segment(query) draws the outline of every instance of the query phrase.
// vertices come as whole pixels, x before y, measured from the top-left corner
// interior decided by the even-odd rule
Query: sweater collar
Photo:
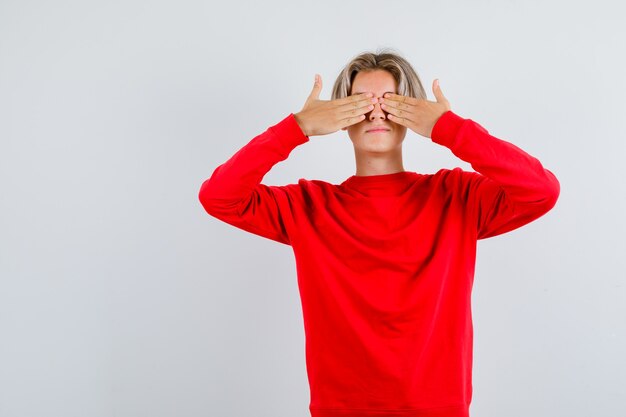
[[[396,196],[401,194],[411,186],[420,175],[414,172],[408,171],[401,171],[396,173],[364,176],[353,175],[340,184],[347,189],[352,190],[367,196]]]

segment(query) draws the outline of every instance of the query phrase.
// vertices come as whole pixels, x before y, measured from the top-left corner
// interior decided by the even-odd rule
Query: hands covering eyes
[[[435,102],[386,92],[383,97],[379,99],[375,98],[373,93],[362,93],[335,100],[320,100],[319,97],[322,87],[321,75],[316,74],[314,86],[301,111],[293,115],[305,136],[326,135],[348,126],[358,123],[366,118],[366,113],[372,112],[375,103],[380,102],[381,108],[386,114],[389,120],[404,126],[423,136],[430,138],[433,127],[440,116],[450,109],[450,104],[443,94],[437,80],[433,81],[433,92],[436,98]]]

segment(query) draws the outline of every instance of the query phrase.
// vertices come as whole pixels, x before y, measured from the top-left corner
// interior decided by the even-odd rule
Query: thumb
[[[448,101],[447,100],[443,94],[441,88],[439,84],[439,79],[435,79],[433,83],[433,92],[435,96],[437,102],[441,103],[445,103]]]
[[[319,74],[315,74],[315,79],[312,91],[311,92],[308,100],[318,100],[322,87],[322,80],[320,75]]]

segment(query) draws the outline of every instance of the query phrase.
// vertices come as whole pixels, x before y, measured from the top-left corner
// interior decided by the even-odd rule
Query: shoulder
[[[433,176],[450,181],[455,181],[474,178],[483,177],[480,173],[473,171],[467,171],[459,167],[456,167],[451,169],[443,168],[437,171]]]
[[[298,181],[298,185],[302,194],[306,196],[310,196],[314,198],[322,196],[326,196],[337,193],[339,189],[339,186],[324,180],[300,178]]]
[[[304,189],[335,189],[338,185],[323,180],[315,179],[311,179],[301,178],[297,181],[299,186]]]
[[[339,186],[322,180],[313,180],[301,178],[295,183],[290,183],[282,185],[267,185],[272,191],[292,196],[307,194],[309,194],[325,190],[333,191]]]
[[[276,194],[283,195],[291,199],[302,199],[306,200],[315,199],[322,195],[327,195],[336,192],[338,186],[334,184],[321,180],[313,180],[301,178],[295,183],[291,183],[283,185],[271,185],[269,186]]]
[[[486,178],[481,174],[474,171],[466,171],[459,167],[456,167],[451,169],[441,169],[434,174],[432,174],[432,181],[447,190],[453,191],[457,191],[465,189],[484,180]]]

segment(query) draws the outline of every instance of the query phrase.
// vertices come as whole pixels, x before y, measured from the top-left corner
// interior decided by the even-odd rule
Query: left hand
[[[436,102],[429,101],[425,99],[417,99],[412,97],[399,95],[391,93],[385,93],[384,98],[380,98],[381,107],[388,115],[389,120],[393,122],[404,126],[425,137],[430,138],[434,126],[437,121],[443,114],[451,109],[449,102],[444,96],[439,85],[438,78],[433,83],[432,89],[436,98]]]

